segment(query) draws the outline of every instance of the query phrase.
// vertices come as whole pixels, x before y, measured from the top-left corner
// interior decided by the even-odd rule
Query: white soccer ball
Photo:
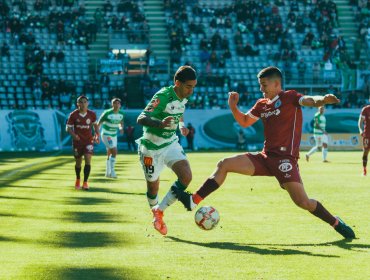
[[[195,222],[201,229],[206,230],[210,230],[214,228],[218,223],[220,219],[220,216],[218,212],[214,207],[210,206],[203,206],[196,211],[195,216]]]

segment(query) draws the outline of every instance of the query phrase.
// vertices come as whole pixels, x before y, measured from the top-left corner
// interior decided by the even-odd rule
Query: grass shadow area
[[[65,204],[70,205],[92,205],[105,204],[109,204],[114,203],[114,200],[105,198],[98,198],[86,196],[87,197],[66,197]]]
[[[96,212],[65,212],[64,215],[65,215],[64,220],[80,223],[114,223],[121,222],[115,217],[117,216],[108,213]]]
[[[172,240],[176,242],[180,242],[193,245],[216,249],[244,252],[252,253],[262,255],[304,255],[318,257],[337,258],[340,256],[332,255],[321,254],[317,254],[310,252],[301,250],[288,248],[295,245],[284,246],[286,245],[264,244],[248,244],[228,242],[208,242],[210,243],[202,242],[198,242],[186,240],[175,237],[168,236],[167,238]]]
[[[54,236],[56,240],[40,241],[48,245],[51,245],[56,247],[75,248],[84,248],[107,247],[118,246],[123,242],[112,234],[107,232],[65,232],[62,231],[58,232],[53,232],[53,236]]]
[[[142,272],[138,272],[132,269],[126,268],[118,268],[100,267],[96,268],[66,267],[61,267],[63,268],[55,267],[52,268],[48,267],[40,268],[38,273],[33,273],[33,279],[53,279],[74,280],[78,279],[99,280],[131,280],[150,279],[149,275],[145,276]]]

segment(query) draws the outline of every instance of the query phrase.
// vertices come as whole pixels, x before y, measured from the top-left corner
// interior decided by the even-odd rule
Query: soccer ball
[[[195,222],[201,229],[206,230],[210,230],[214,228],[218,223],[220,219],[220,216],[218,212],[214,207],[210,206],[203,206],[196,211],[195,216]]]

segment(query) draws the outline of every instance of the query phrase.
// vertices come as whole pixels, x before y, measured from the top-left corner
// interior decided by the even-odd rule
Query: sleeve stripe
[[[299,102],[298,100],[299,105],[303,106],[302,101],[303,103],[304,96],[302,96],[299,100]]]
[[[259,117],[255,116],[250,112],[252,111],[250,111],[246,114],[249,116],[254,119],[259,120]]]

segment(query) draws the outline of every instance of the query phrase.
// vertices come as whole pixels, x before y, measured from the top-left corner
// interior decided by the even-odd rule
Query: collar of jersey
[[[272,99],[267,101],[267,104],[271,104],[276,101],[279,97],[279,94],[277,95]]]

